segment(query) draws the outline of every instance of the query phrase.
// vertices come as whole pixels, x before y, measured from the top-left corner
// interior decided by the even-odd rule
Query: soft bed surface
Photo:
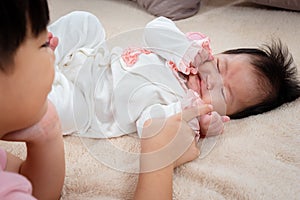
[[[174,199],[221,199],[300,199],[299,185],[300,169],[300,99],[267,113],[238,120],[233,120],[226,124],[224,133],[210,153],[202,158],[197,159],[176,169],[174,177]],[[207,1],[202,1],[202,6],[198,14],[190,18],[175,22],[184,31],[200,31],[210,36],[214,53],[233,47],[253,47],[277,37],[281,38],[282,42],[287,44],[300,71],[300,14],[296,12],[267,9],[263,7],[252,6],[236,1]],[[106,148],[108,143],[127,151],[139,152],[139,143],[130,135],[105,141],[101,140],[83,139],[71,136],[64,138],[66,154],[66,178],[62,196],[62,200],[93,199],[102,199],[106,200],[119,199],[131,199],[137,182],[137,174],[120,171],[105,165],[99,158],[110,156],[112,162],[118,165],[135,163],[122,155],[115,152],[115,148]],[[106,29],[108,38],[120,32],[142,27],[154,17],[139,8],[132,1],[110,0],[96,0],[87,2],[82,0],[67,1],[49,0],[53,20],[72,10],[87,10],[97,15]],[[13,144],[1,141],[1,146],[21,157],[25,157],[25,149],[23,143]]]

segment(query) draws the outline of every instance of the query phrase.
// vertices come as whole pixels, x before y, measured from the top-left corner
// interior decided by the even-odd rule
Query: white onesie
[[[193,102],[198,96],[186,88],[183,74],[198,73],[190,64],[198,53],[204,61],[211,59],[211,55],[208,38],[202,35],[192,34],[187,35],[182,33],[170,19],[160,17],[145,25],[143,38],[146,45],[142,48],[138,47],[123,49],[117,47],[110,51],[106,47],[104,29],[96,17],[86,12],[74,12],[61,18],[49,27],[49,31],[59,38],[59,45],[56,50],[56,75],[49,98],[55,105],[61,120],[64,134],[74,134],[85,137],[100,138],[115,137],[136,132],[140,135],[144,123],[147,119],[155,117],[167,117],[179,112]],[[190,122],[193,130],[200,130],[198,121],[196,118]]]

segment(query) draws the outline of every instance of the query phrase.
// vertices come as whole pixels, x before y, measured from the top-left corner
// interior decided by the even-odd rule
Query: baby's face
[[[199,93],[203,101],[207,103],[211,103],[216,111],[222,115],[230,115],[243,110],[248,107],[258,103],[260,98],[260,93],[258,87],[257,76],[254,71],[254,66],[250,62],[250,57],[246,54],[219,54],[215,56],[213,61],[204,63],[204,64],[198,67],[199,75],[190,75],[187,83],[188,87]]]

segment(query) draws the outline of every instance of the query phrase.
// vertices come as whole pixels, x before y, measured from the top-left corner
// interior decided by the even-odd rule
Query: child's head
[[[21,44],[22,44],[29,33],[34,37],[36,37],[42,32],[46,30],[46,27],[49,21],[49,14],[48,10],[47,1],[43,0],[35,0],[31,1],[27,0],[2,0],[0,3],[0,17],[0,28],[1,32],[0,39],[0,68],[2,72],[7,72],[12,70],[8,64],[13,62],[14,55]]]
[[[293,60],[286,47],[283,47],[280,41],[274,42],[270,45],[260,49],[244,48],[229,50],[215,56],[214,61],[205,63],[198,68],[200,76],[189,76],[188,85],[199,93],[204,102],[213,104],[216,111],[222,114],[228,115],[232,118],[241,118],[265,112],[275,108],[287,102],[293,101],[300,96],[300,84],[297,78],[296,68],[293,64]],[[200,80],[199,87],[197,85]]]
[[[51,88],[54,75],[54,71],[53,67],[54,61],[54,55],[52,50],[48,46],[47,25],[49,21],[49,14],[47,0],[1,0],[0,3],[0,93],[1,97],[0,102],[0,107],[1,111],[0,118],[0,137],[6,132],[27,127],[38,121],[43,115],[47,108],[47,96]]]

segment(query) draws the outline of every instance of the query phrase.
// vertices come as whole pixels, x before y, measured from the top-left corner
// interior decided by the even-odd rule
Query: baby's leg
[[[105,39],[105,31],[102,25],[99,21],[98,18],[90,13],[81,11],[76,11],[62,17],[49,26],[48,30],[53,33],[53,35],[59,39],[59,43],[57,49],[55,50],[56,60],[56,64],[61,65],[61,66],[65,64],[61,62],[67,62],[69,56],[78,49],[83,48],[97,51],[96,50],[104,43]]]
[[[105,33],[103,27],[95,16],[86,12],[80,12],[73,12],[61,18],[49,26],[49,31],[53,33],[54,36],[59,38],[59,43],[55,51],[56,59],[56,68],[55,79],[53,85],[52,90],[48,96],[49,100],[54,104],[59,115],[64,134],[67,134],[79,131],[83,131],[88,125],[90,119],[91,107],[90,100],[88,98],[92,87],[91,72],[95,62],[96,54],[105,40]]]

